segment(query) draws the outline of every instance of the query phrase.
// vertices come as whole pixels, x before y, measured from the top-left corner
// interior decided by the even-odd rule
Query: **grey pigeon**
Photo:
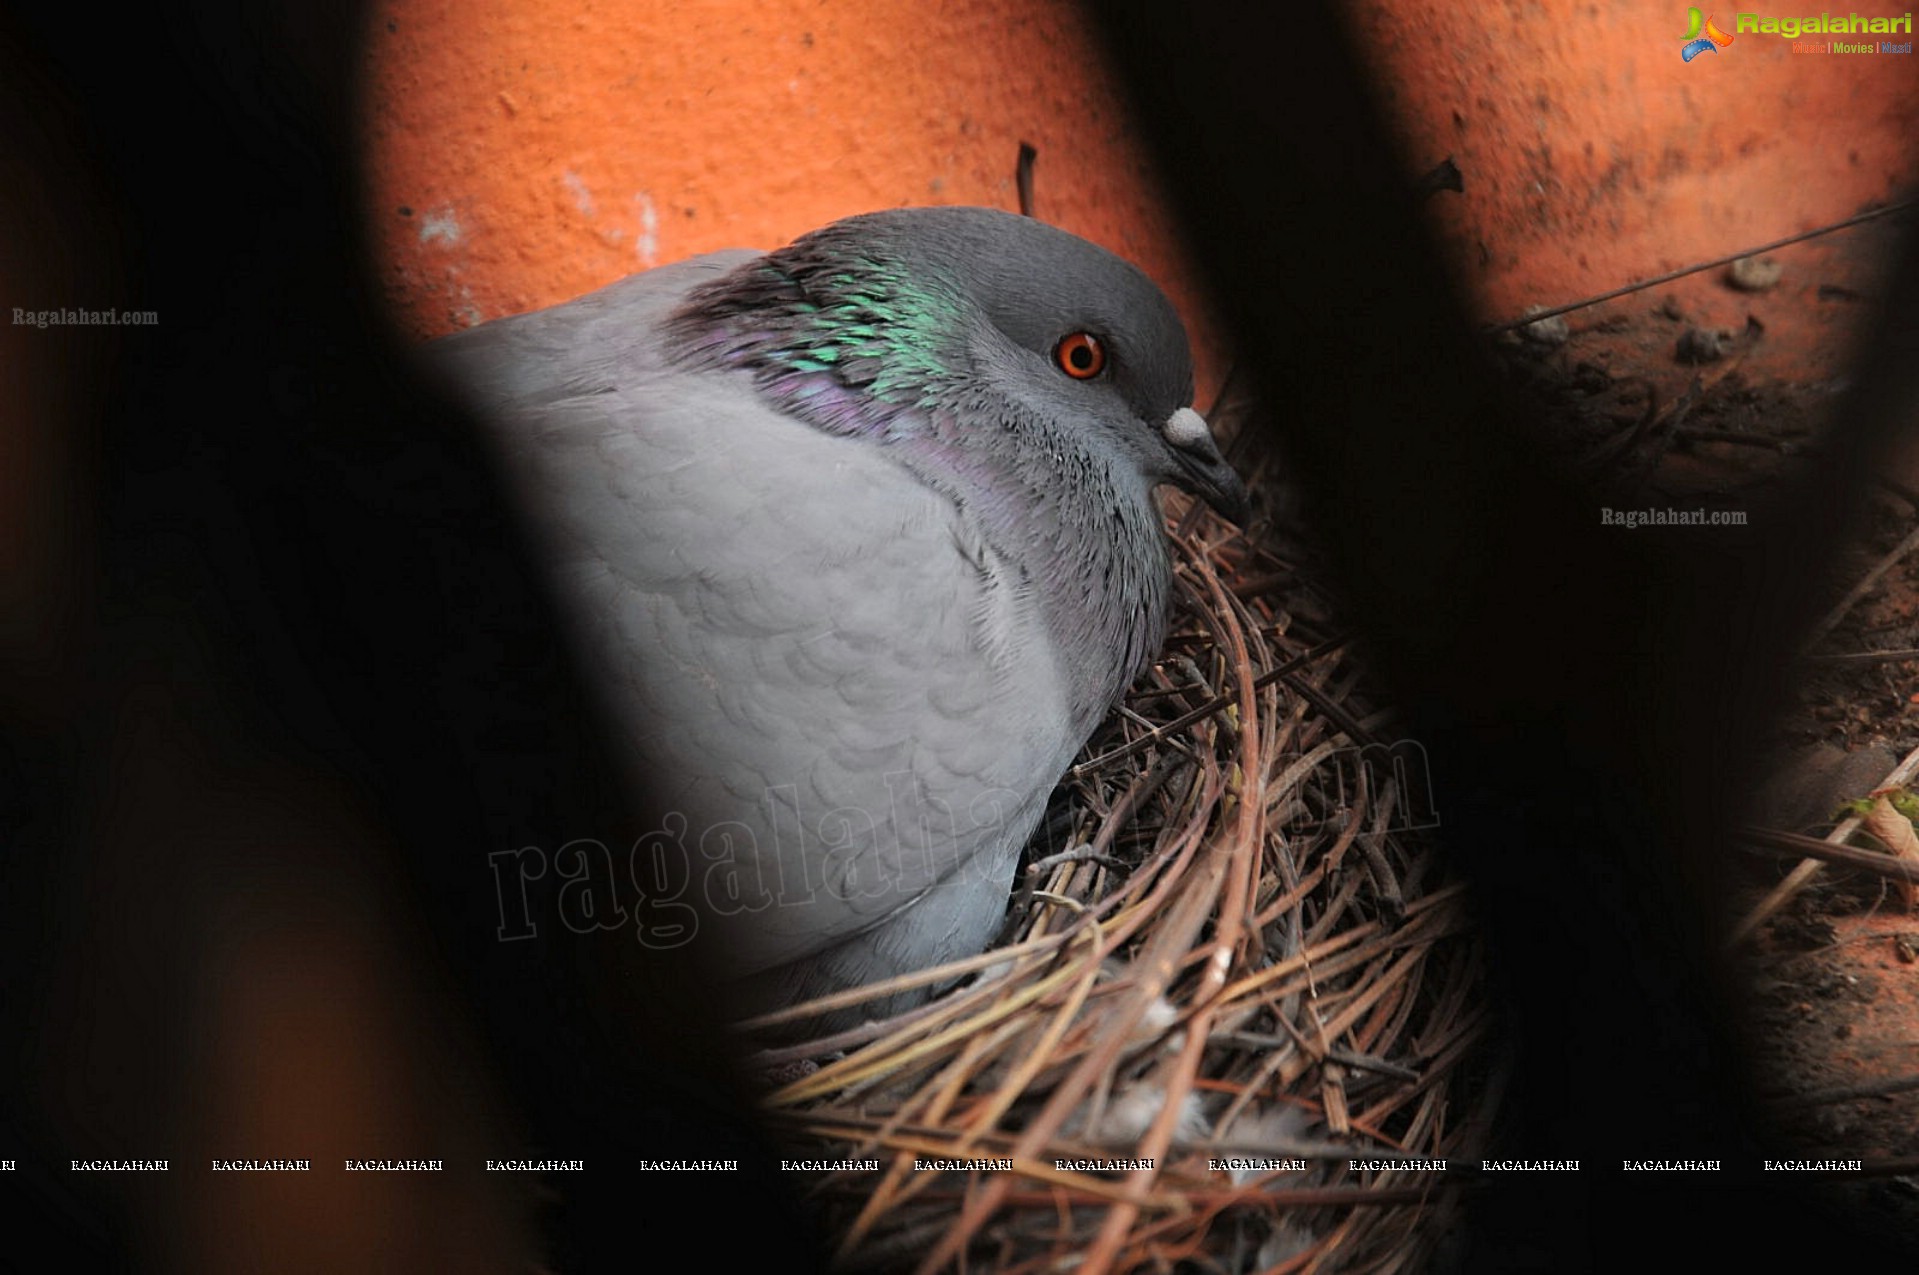
[[[976,207],[885,211],[836,222],[770,254],[727,251],[648,271],[552,309],[488,323],[428,347],[488,422],[572,612],[578,646],[614,708],[633,774],[671,815],[637,850],[632,882],[648,896],[634,912],[643,942],[702,941],[746,1009],[763,1009],[979,953],[1000,925],[1019,855],[1072,757],[1164,640],[1172,573],[1154,487],[1177,483],[1238,518],[1246,493],[1193,409],[1189,343],[1172,305],[1138,269],[1080,238],[1030,219]],[[872,1015],[918,1003],[922,991],[866,1005]]]

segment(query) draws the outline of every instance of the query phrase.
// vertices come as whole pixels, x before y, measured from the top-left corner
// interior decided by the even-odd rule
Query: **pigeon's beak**
[[[1181,407],[1162,424],[1161,431],[1182,474],[1181,485],[1202,498],[1220,514],[1236,524],[1245,525],[1251,513],[1248,493],[1241,479],[1222,455],[1204,418],[1190,407]]]

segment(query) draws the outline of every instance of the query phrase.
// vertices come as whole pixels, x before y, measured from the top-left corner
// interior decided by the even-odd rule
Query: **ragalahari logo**
[[[1720,30],[1709,15],[1703,17],[1700,9],[1693,7],[1688,10],[1687,42],[1682,49],[1682,60],[1688,63],[1701,53],[1715,51],[1715,45],[1722,47],[1732,44],[1734,37]]]

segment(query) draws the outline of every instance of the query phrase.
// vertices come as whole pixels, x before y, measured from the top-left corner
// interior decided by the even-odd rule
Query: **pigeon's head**
[[[1204,419],[1192,408],[1193,374],[1187,335],[1170,302],[1139,269],[1087,241],[1036,220],[985,208],[902,208],[849,218],[814,232],[729,274],[691,296],[673,320],[681,356],[703,364],[746,367],[781,407],[833,431],[868,434],[910,433],[931,416],[954,422],[985,448],[994,432],[1022,450],[1065,447],[1133,473],[1149,484],[1169,482],[1193,491],[1235,521],[1245,518],[1246,489],[1220,452]]]

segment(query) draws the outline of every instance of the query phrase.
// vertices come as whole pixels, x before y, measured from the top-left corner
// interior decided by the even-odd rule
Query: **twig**
[[[1058,866],[1070,863],[1085,862],[1097,863],[1121,876],[1131,872],[1131,865],[1108,855],[1094,851],[1091,846],[1082,845],[1038,859],[1025,870],[1030,875],[1037,875]]]
[[[1762,922],[1780,908],[1821,872],[1821,861],[1806,857],[1735,926],[1728,940],[1728,947],[1736,946],[1752,934]],[[1875,787],[1886,788],[1902,785],[1919,771],[1919,750],[1913,750]],[[1859,816],[1850,816],[1839,824],[1824,840],[1825,844],[1839,846],[1863,823]]]
[[[1894,549],[1880,560],[1815,627],[1801,649],[1810,653],[1825,637],[1873,587],[1883,575],[1919,545],[1919,527],[1915,527]]]
[[[1016,167],[1016,182],[1020,214],[1029,217],[1034,217],[1034,167],[1038,150],[1031,144],[1022,140],[1019,145]]]
[[[1186,729],[1232,705],[1234,696],[1221,695],[1175,720],[1105,754],[1074,767],[1068,774],[1068,779],[1079,779],[1124,758],[1143,750],[1170,735]],[[1345,635],[1323,642],[1255,679],[1254,689],[1264,689],[1297,669],[1343,647],[1350,639]]]
[[[1889,476],[1879,475],[1876,480],[1879,485],[1899,498],[1912,508],[1919,509],[1919,491]]]
[[[1409,1082],[1419,1080],[1421,1073],[1416,1069],[1375,1057],[1338,1047],[1332,1047],[1326,1051],[1328,1058],[1356,1069],[1369,1071],[1395,1079]],[[1215,1033],[1211,1038],[1212,1042],[1229,1042],[1264,1052],[1288,1047],[1294,1042],[1290,1039],[1257,1032],[1231,1031]],[[1355,1154],[1349,1147],[1343,1154]]]
[[[1719,429],[1678,428],[1674,433],[1675,442],[1691,444],[1704,443],[1718,443],[1768,449],[1783,455],[1804,455],[1805,448],[1795,441],[1771,438],[1766,436]]]
[[[1919,647],[1906,649],[1823,654],[1814,654],[1806,657],[1813,662],[1855,665],[1873,665],[1903,662],[1919,659]]]
[[[1762,1095],[1762,1100],[1784,1106],[1826,1105],[1863,1098],[1884,1097],[1919,1089],[1919,1075],[1910,1075],[1859,1085],[1800,1093],[1790,1092],[1775,1092]]]
[[[1890,878],[1919,882],[1919,860],[1897,857],[1887,853],[1847,846],[1787,832],[1756,827],[1747,827],[1740,830],[1741,840],[1767,851],[1847,866]]]

